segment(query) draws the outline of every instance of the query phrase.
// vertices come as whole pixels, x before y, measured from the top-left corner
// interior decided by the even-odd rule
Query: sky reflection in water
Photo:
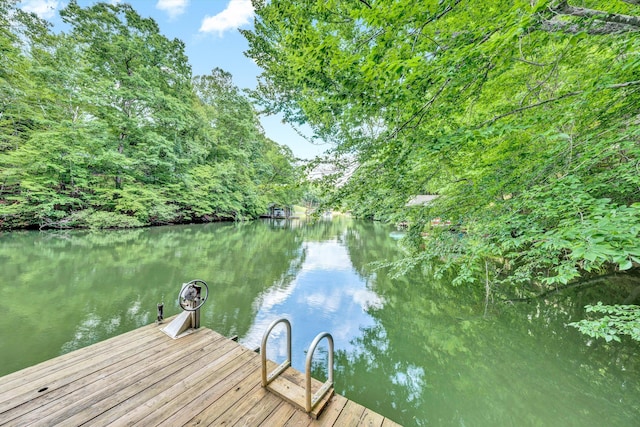
[[[284,288],[272,288],[259,298],[260,303],[252,328],[240,342],[250,348],[258,348],[264,332],[273,321],[280,318],[287,318],[292,325],[293,366],[304,372],[306,354],[300,349],[306,349],[317,334],[325,331],[331,333],[336,349],[349,350],[353,347],[350,341],[354,336],[358,336],[360,329],[372,326],[376,322],[365,310],[382,304],[381,298],[367,287],[366,280],[360,276],[352,265],[346,248],[339,238],[320,242],[305,242],[303,250],[305,256],[302,266],[294,280]],[[280,361],[286,359],[286,343],[283,326],[277,326],[269,340],[268,353],[270,358]],[[318,348],[322,348],[327,342],[323,342]]]

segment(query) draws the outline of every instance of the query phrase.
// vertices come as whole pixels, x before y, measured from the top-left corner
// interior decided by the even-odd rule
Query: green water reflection
[[[392,279],[385,270],[374,270],[370,263],[402,256],[396,240],[390,237],[391,229],[381,224],[340,219],[315,223],[299,222],[266,222],[165,227],[129,231],[44,233],[32,232],[9,233],[0,236],[0,376],[154,321],[156,303],[164,300],[167,316],[179,312],[174,298],[181,282],[200,277],[209,283],[211,296],[202,313],[202,324],[226,335],[239,335],[241,343],[255,348],[265,327],[276,317],[287,316],[293,323],[294,366],[303,370],[306,346],[321,329],[331,331],[336,341],[336,391],[405,425],[498,426],[640,426],[640,347],[629,340],[620,344],[589,340],[565,324],[582,316],[582,305],[596,301],[617,302],[632,291],[633,284],[620,281],[563,294],[531,304],[491,304],[486,316],[483,289],[451,288],[446,280],[439,280],[414,272],[400,279]],[[269,356],[282,356],[282,337],[275,337]]]

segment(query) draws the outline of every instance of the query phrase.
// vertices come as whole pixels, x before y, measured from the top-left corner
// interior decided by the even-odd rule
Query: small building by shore
[[[291,218],[293,214],[293,206],[286,206],[273,203],[269,205],[267,213],[266,213],[260,217],[264,218],[285,219]]]

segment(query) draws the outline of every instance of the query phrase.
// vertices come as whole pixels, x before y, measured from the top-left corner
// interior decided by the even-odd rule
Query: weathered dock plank
[[[340,395],[334,395],[331,399],[328,406],[325,410],[322,415],[319,419],[314,421],[311,425],[318,426],[333,426],[338,418],[342,412],[348,400],[344,397]]]
[[[90,374],[87,370],[79,369],[80,365],[90,360],[91,366],[94,370],[98,371],[117,360],[124,360],[131,356],[135,356],[136,352],[144,349],[146,344],[161,343],[161,337],[140,330],[136,330],[131,333],[121,335],[123,342],[118,341],[113,338],[108,340],[110,344],[98,343],[88,347],[82,352],[72,352],[8,375],[0,379],[0,414],[2,411],[4,402],[15,399],[16,395],[30,392],[34,389],[39,390],[60,379],[69,382]],[[128,338],[140,339],[135,348],[128,347]],[[54,387],[60,384],[53,384]]]
[[[96,381],[108,379],[111,374],[121,371],[123,367],[132,366],[140,362],[139,356],[149,351],[144,345],[122,353],[115,352],[112,356],[106,354],[99,357],[92,357],[88,355],[87,359],[78,361],[75,365],[49,373],[45,371],[39,371],[40,377],[34,378],[31,383],[25,381],[18,386],[8,391],[7,395],[0,404],[1,419],[10,415],[5,412],[15,415],[29,413],[42,406],[48,408],[56,401],[75,392],[83,394],[88,386],[97,387]],[[0,381],[0,390],[5,390],[4,385]],[[153,340],[149,344],[153,347]],[[162,343],[158,339],[157,344]]]
[[[175,384],[174,389],[169,388],[157,395],[155,400],[149,402],[137,410],[142,417],[131,420],[137,425],[156,425],[183,409],[187,403],[191,402],[195,397],[194,393],[202,393],[211,391],[212,387],[220,383],[240,366],[251,361],[247,353],[242,351],[239,347],[228,353],[221,359],[221,363],[217,365],[211,365],[210,368],[215,370],[213,372],[197,373],[183,379]],[[129,417],[137,414],[135,410]]]
[[[360,419],[364,413],[365,408],[357,403],[348,400],[336,422],[337,425],[346,427],[359,425]]]
[[[91,421],[93,423],[95,418],[110,411],[118,402],[125,402],[136,397],[140,393],[151,388],[162,386],[162,381],[196,361],[198,353],[211,347],[211,345],[202,348],[198,340],[192,340],[182,346],[178,343],[172,343],[170,348],[177,351],[166,352],[166,356],[159,357],[155,360],[150,360],[147,354],[137,363],[128,366],[119,372],[116,379],[111,375],[103,380],[98,386],[94,384],[92,388],[98,391],[83,397],[78,395],[72,397],[81,401],[83,408],[71,416],[71,412],[67,409],[68,402],[64,402],[64,406],[57,412],[51,423],[53,413],[42,419],[45,425],[55,424],[62,418],[71,425],[80,425]]]
[[[241,351],[235,344],[226,341],[216,340],[211,345],[200,350],[196,356],[194,361],[164,378],[158,383],[158,387],[149,387],[130,398],[121,402],[94,418],[92,422],[107,424],[115,422],[124,417],[132,424],[139,421],[150,413],[154,413],[159,408],[164,407],[165,414],[171,406],[172,400],[175,407],[179,409],[180,401],[177,399],[206,378],[201,373],[221,366],[240,355]]]
[[[261,386],[260,355],[206,328],[202,328],[178,340],[173,340],[162,333],[157,325],[149,325],[0,378],[0,426],[105,425],[176,426],[184,425],[287,426],[342,426],[346,425],[387,426],[397,425],[390,420],[339,395],[333,395],[318,421]],[[303,376],[297,371],[286,375],[299,382]]]
[[[372,411],[366,407],[365,410],[360,420],[360,425],[365,426],[374,427],[378,427],[382,426],[385,418],[381,415]]]
[[[156,329],[157,325],[149,324],[117,336],[112,337],[84,348],[82,352],[73,351],[45,361],[19,371],[8,374],[0,378],[0,382],[3,386],[2,391],[4,395],[4,386],[16,380],[21,381],[27,380],[31,377],[37,376],[40,371],[45,371],[48,373],[54,372],[59,369],[69,366],[78,361],[106,351],[110,353],[116,351],[119,346],[126,346],[132,341],[157,339],[159,335],[153,334],[149,334],[149,331]]]
[[[139,353],[136,359],[127,359],[126,363],[116,363],[96,376],[94,381],[38,408],[40,410],[26,414],[23,420],[34,426],[46,426],[55,425],[65,420],[69,420],[69,425],[79,425],[90,420],[108,405],[129,398],[135,391],[130,394],[122,391],[127,389],[129,385],[136,384],[140,388],[153,383],[156,375],[163,373],[163,369],[179,367],[185,363],[182,359],[186,352],[195,351],[199,345],[198,340],[192,339],[184,342],[183,347],[174,342],[169,344],[166,356],[160,356],[158,346]]]

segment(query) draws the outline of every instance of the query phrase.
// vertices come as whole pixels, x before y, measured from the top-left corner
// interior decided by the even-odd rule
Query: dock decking
[[[175,340],[162,333],[159,326],[152,324],[55,358],[0,378],[0,425],[19,426],[139,425],[144,426],[216,425],[251,426],[397,426],[392,421],[339,395],[334,395],[319,419],[315,420],[286,401],[261,387],[260,355],[207,328],[201,328],[188,336]],[[293,379],[302,382],[304,376],[298,372]]]

